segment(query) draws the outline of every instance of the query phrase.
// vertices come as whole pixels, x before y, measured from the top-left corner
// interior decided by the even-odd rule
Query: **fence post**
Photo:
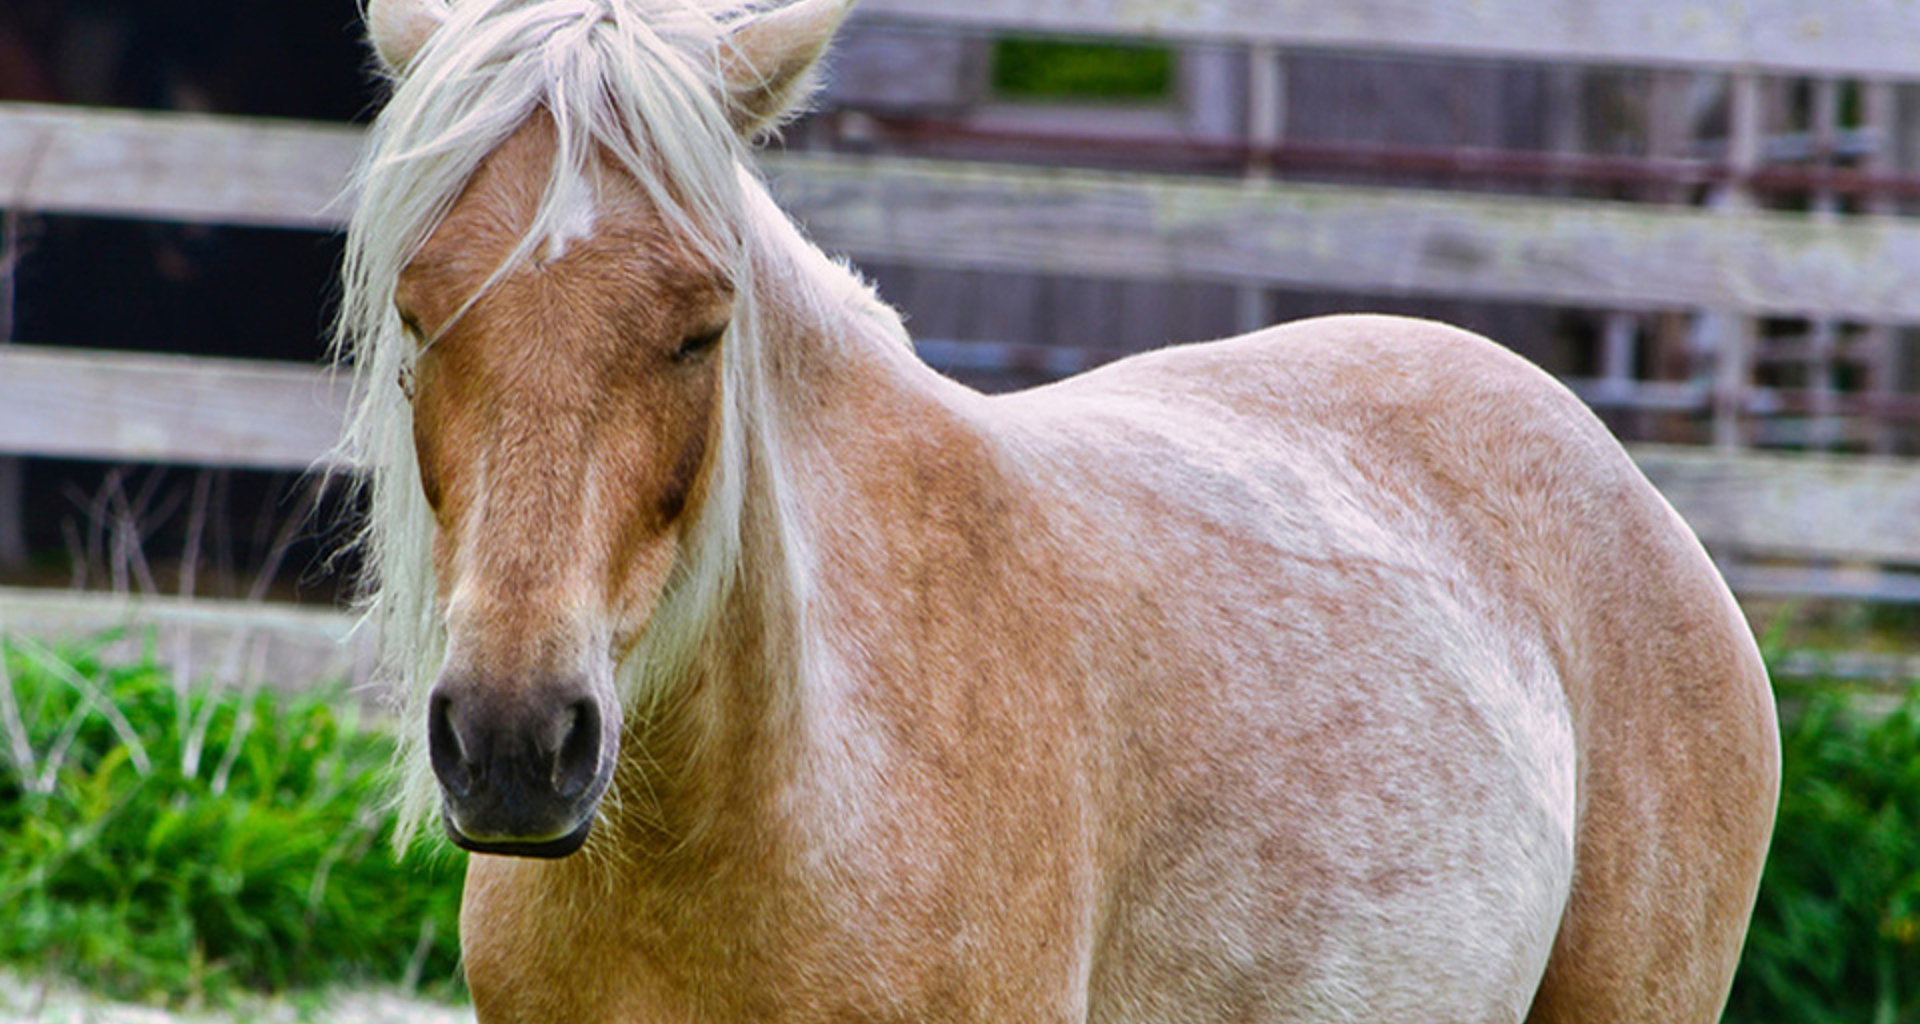
[[[1840,324],[1829,316],[1811,320],[1809,328],[1806,372],[1811,404],[1807,447],[1817,450],[1829,450],[1844,439],[1844,425],[1837,415],[1836,363],[1842,358],[1839,348]],[[1809,162],[1813,166],[1830,170],[1836,166],[1839,140],[1840,88],[1838,80],[1824,76],[1813,80]],[[1831,222],[1839,212],[1838,197],[1830,186],[1822,185],[1811,198],[1810,213],[1817,222]]]
[[[1713,366],[1712,407],[1712,438],[1715,448],[1734,449],[1745,446],[1744,415],[1751,385],[1756,320],[1737,313],[1706,313],[1715,328],[1702,332],[1712,347]],[[1760,164],[1763,125],[1761,75],[1753,70],[1733,71],[1730,81],[1730,120],[1728,150],[1730,180],[1715,199],[1715,206],[1729,217],[1748,213],[1756,206],[1751,191],[1752,176]]]
[[[1249,149],[1247,176],[1250,181],[1268,181],[1274,174],[1273,152],[1285,137],[1287,104],[1284,58],[1276,45],[1261,42],[1249,47],[1247,140]],[[1267,326],[1270,318],[1267,289],[1258,285],[1243,285],[1237,291],[1239,330],[1249,332]]]
[[[1866,442],[1870,451],[1878,455],[1893,452],[1895,435],[1885,411],[1897,387],[1899,330],[1884,322],[1868,324],[1860,342],[1866,377],[1866,391],[1871,401]],[[1899,170],[1895,138],[1900,126],[1894,83],[1884,80],[1872,80],[1862,83],[1862,121],[1871,145],[1863,161],[1863,169],[1871,176],[1885,175]],[[1882,194],[1871,197],[1861,213],[1879,220],[1897,214],[1897,204]]]
[[[0,569],[16,569],[24,566],[28,558],[25,525],[23,459],[0,453]],[[16,309],[17,271],[23,250],[20,212],[16,206],[11,206],[0,214],[0,347],[13,341]]]
[[[1600,394],[1610,400],[1623,401],[1631,399],[1636,389],[1636,369],[1638,350],[1638,318],[1634,313],[1623,311],[1610,311],[1604,316],[1601,355]]]
[[[1681,69],[1656,69],[1649,72],[1647,85],[1646,152],[1651,159],[1678,162],[1696,157],[1702,124],[1699,95],[1709,76],[1696,71]],[[1696,377],[1699,360],[1693,330],[1694,317],[1683,311],[1639,312],[1645,323],[1646,380],[1658,382],[1685,381]],[[1640,410],[1633,420],[1637,433],[1663,440],[1697,440],[1683,413]],[[1691,205],[1688,189],[1669,183],[1650,183],[1635,195],[1635,200],[1670,206]]]

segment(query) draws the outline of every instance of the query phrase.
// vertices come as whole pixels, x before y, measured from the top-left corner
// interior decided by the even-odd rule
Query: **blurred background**
[[[1708,544],[1763,637],[1776,677],[1886,713],[1920,675],[1920,361],[1920,60],[1920,13],[1902,1],[1589,0],[1166,2],[1155,0],[864,0],[838,46],[819,106],[769,147],[764,166],[775,193],[826,249],[848,255],[901,311],[929,363],[987,391],[1034,386],[1133,352],[1327,312],[1380,311],[1440,318],[1489,335],[1560,378],[1592,406]],[[340,194],[364,124],[379,103],[352,0],[267,4],[222,0],[4,0],[0,19],[0,635],[75,637],[135,625],[178,674],[366,679],[343,613],[352,559],[329,557],[352,510],[315,480],[338,422],[341,388],[322,371],[346,202]],[[1858,911],[1776,910],[1771,933],[1781,949],[1827,935],[1893,988],[1867,997],[1874,1020],[1920,1020],[1898,977],[1920,938],[1920,875],[1890,867]],[[1811,775],[1889,771],[1907,781],[1829,816],[1880,817],[1880,838],[1911,854],[1920,789],[1912,749],[1821,726],[1805,738]],[[1867,841],[1842,829],[1806,865],[1841,859]]]

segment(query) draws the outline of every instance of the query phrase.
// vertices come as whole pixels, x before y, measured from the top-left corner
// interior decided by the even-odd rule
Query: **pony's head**
[[[632,678],[681,665],[734,572],[726,553],[738,544],[745,443],[758,329],[746,250],[744,142],[783,116],[797,99],[849,0],[806,0],[767,12],[631,0],[372,0],[367,16],[373,42],[396,87],[374,128],[348,244],[340,341],[354,361],[360,397],[350,436],[372,476],[367,549],[383,643],[416,698],[411,740],[424,743],[446,831],[460,846],[484,852],[561,857],[583,844],[613,777]],[[412,787],[410,817],[424,815],[436,795],[422,766]]]

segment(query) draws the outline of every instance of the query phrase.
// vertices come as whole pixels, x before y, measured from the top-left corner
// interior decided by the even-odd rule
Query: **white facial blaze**
[[[590,238],[594,232],[598,215],[599,203],[598,191],[589,180],[574,178],[562,182],[550,209],[547,236],[540,259],[548,263],[561,259],[572,243]]]

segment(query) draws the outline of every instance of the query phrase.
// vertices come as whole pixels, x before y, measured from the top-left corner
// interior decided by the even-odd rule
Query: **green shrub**
[[[1778,822],[1756,912],[1725,1020],[1742,1024],[1846,1022],[1850,1024],[1909,1024],[1920,1021],[1920,698],[1908,698],[1893,714],[1874,720],[1854,713],[1844,695],[1825,688],[1810,695],[1788,719],[1783,734],[1783,785]]]
[[[1169,48],[1014,38],[999,40],[994,47],[993,89],[1000,96],[1019,99],[1118,100],[1160,100],[1171,98],[1175,58]]]
[[[295,697],[177,694],[171,678],[149,658],[132,666],[105,666],[87,651],[54,653],[20,639],[0,647],[0,850],[1,962],[64,973],[104,993],[159,1002],[222,1001],[238,989],[274,990],[336,982],[426,980],[445,991],[455,983],[460,866],[450,856],[394,860],[383,790],[392,741],[356,721],[353,702],[338,690]]]

